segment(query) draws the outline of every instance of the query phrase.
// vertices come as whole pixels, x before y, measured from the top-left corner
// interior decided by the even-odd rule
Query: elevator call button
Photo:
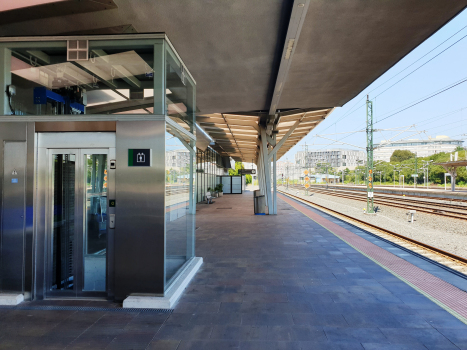
[[[109,200],[109,207],[115,207],[116,205],[116,200],[111,200],[113,199]]]

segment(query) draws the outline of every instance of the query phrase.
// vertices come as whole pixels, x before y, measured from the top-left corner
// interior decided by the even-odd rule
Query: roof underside
[[[256,115],[240,115],[225,113],[216,113],[197,117],[197,123],[212,137],[215,142],[214,148],[222,155],[229,155],[237,161],[256,161],[259,150],[259,140],[258,136],[259,130],[260,116]],[[276,127],[277,132],[276,137],[276,143],[280,142],[292,126],[298,121],[301,123],[294,130],[286,140],[278,152],[277,157],[281,157],[329,115],[332,109],[323,109],[314,111],[302,112],[293,112],[283,113]]]
[[[165,32],[172,42],[197,82],[197,105],[200,116],[216,118],[215,129],[222,126],[222,112],[226,118],[222,130],[206,128],[214,139],[224,132],[228,135],[226,125],[235,113],[250,114],[253,121],[260,111],[269,111],[281,61],[294,4],[291,0],[273,0],[197,1],[175,0],[167,1],[111,0],[68,0],[66,6],[42,5],[43,7],[21,9],[0,13],[0,36],[54,35],[68,33],[93,34],[123,32]],[[331,108],[345,104],[467,6],[467,1],[409,0],[376,1],[356,0],[302,0],[308,5],[299,39],[295,44],[293,54],[277,108],[281,110],[325,110],[326,116]],[[304,124],[303,133],[293,132],[304,137],[311,124]],[[281,128],[287,125],[281,118]],[[78,3],[80,10],[72,10]],[[45,8],[48,18],[43,19]],[[236,130],[229,133],[242,135]]]

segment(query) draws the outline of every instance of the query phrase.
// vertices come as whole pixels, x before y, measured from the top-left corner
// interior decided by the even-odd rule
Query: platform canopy
[[[298,119],[302,125],[294,130],[276,154],[281,155],[315,127],[335,107],[344,105],[395,64],[454,17],[467,6],[467,1],[411,0],[374,1],[360,0],[273,0],[191,1],[181,0],[159,1],[124,0],[76,0],[30,2],[37,6],[24,7],[25,1],[18,1],[18,9],[10,1],[0,14],[0,36],[13,36],[166,32],[197,82],[198,121],[216,142],[216,147],[238,159],[249,160],[257,151],[258,131],[254,137],[254,128],[239,124],[241,122],[251,122],[265,127],[273,120],[279,132],[277,142]],[[321,118],[316,122],[311,117]]]
[[[211,136],[215,142],[213,148],[222,155],[227,155],[239,161],[242,160],[250,162],[257,159],[259,152],[259,146],[260,142],[258,138],[260,131],[260,123],[261,119],[260,114],[249,114],[215,113],[198,116],[197,121],[201,128]],[[278,159],[289,150],[331,113],[332,109],[321,109],[312,111],[303,111],[297,110],[280,113],[276,127],[276,140],[269,138],[269,142],[274,146],[287,136],[277,153]]]

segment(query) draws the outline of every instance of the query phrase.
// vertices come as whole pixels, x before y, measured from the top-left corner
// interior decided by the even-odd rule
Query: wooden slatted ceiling
[[[217,149],[223,150],[226,155],[230,156],[237,161],[250,161],[257,158],[259,150],[260,139],[259,138],[260,131],[259,124],[260,117],[258,115],[234,114],[216,114],[197,116],[197,123],[208,133],[218,146]],[[283,138],[294,124],[301,119],[299,126],[292,133],[278,152],[278,160],[289,150],[301,140],[332,112],[332,109],[324,109],[320,110],[282,115],[276,129],[278,131],[276,139],[277,144]]]

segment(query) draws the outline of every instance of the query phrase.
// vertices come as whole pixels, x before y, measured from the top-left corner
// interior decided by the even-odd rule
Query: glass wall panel
[[[194,256],[194,224],[195,204],[193,199],[195,186],[194,181],[194,171],[196,167],[195,159],[193,154],[177,136],[176,136],[167,131],[166,138],[165,170],[166,172],[166,198],[165,202],[166,208],[166,285],[170,284],[171,280],[185,263]],[[189,165],[192,161],[192,167]]]
[[[85,226],[83,247],[84,279],[84,285],[83,290],[88,291],[105,291],[106,285],[107,222],[107,154],[84,154],[86,171],[85,176]]]
[[[225,174],[225,169],[219,166],[218,158],[219,154],[211,148],[209,146],[205,151],[197,150],[197,168],[196,172],[197,174],[196,178],[197,178],[196,200],[198,203],[206,200],[205,196],[207,191],[213,191],[218,183],[220,183],[220,177],[218,176]]]
[[[76,245],[75,242],[75,172],[76,154],[58,154],[53,156],[52,181],[52,188],[53,228],[52,243],[51,241],[52,259],[51,290],[73,290],[75,281],[73,253]]]
[[[71,51],[67,51],[67,41],[17,43],[11,47],[11,84],[16,87],[16,95],[9,97],[12,113],[18,115],[120,114],[153,114],[154,110],[154,41],[163,39],[135,40],[92,41],[78,40],[86,49],[78,53],[82,59],[70,61]]]
[[[196,97],[195,92],[194,83],[190,77],[184,66],[180,61],[171,48],[167,44],[166,61],[166,97],[167,115],[184,128],[194,134],[195,116],[196,107],[195,102]]]

